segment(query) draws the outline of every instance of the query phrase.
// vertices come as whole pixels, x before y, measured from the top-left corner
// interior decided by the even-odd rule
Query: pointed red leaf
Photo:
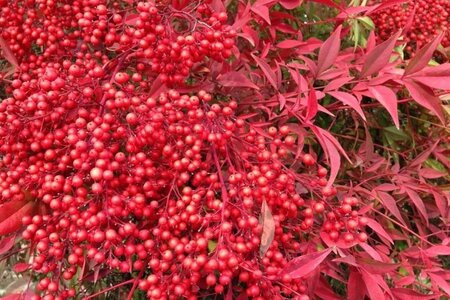
[[[260,220],[260,223],[263,228],[263,231],[261,237],[260,247],[259,251],[260,257],[263,257],[269,248],[274,238],[275,230],[275,222],[269,207],[266,201],[264,200],[262,204]]]
[[[15,67],[19,66],[18,65],[18,62],[15,56],[6,42],[3,38],[3,37],[0,36],[0,49],[2,50],[2,54],[5,59],[12,65]]]
[[[258,5],[260,6],[252,6],[251,10],[262,18],[264,19],[264,20],[267,24],[271,25],[270,14],[269,16],[269,11],[268,7],[263,5]]]
[[[373,275],[363,269],[362,269],[361,273],[364,284],[365,284],[367,293],[370,299],[385,300],[386,298],[383,291],[377,282],[377,281],[374,277],[376,276],[374,275]]]
[[[418,50],[405,69],[405,76],[416,72],[421,70],[428,65],[429,62],[432,58],[434,52],[444,36],[444,32],[442,32],[438,35],[431,41],[422,48]]]
[[[246,87],[255,89],[259,90],[259,87],[256,85],[243,74],[239,72],[235,72],[234,71],[219,75],[217,78],[217,82],[223,86],[228,87]]]
[[[316,115],[318,111],[318,101],[313,87],[311,85],[308,97],[306,112],[307,112],[306,115],[305,120],[308,121],[312,120]]]
[[[387,193],[382,191],[378,191],[377,193],[379,197],[383,204],[383,206],[387,208],[391,214],[397,218],[402,224],[406,226],[406,224],[404,220],[396,203],[396,201],[391,195]]]
[[[301,4],[303,0],[279,0],[278,2],[285,8],[291,10],[289,9],[293,9],[301,5]]]
[[[397,102],[397,97],[395,93],[389,88],[385,86],[369,86],[368,89],[373,95],[378,102],[384,106],[392,118],[395,125],[398,129],[400,127],[398,115]]]
[[[441,64],[437,66],[431,67],[427,67],[424,69],[413,74],[408,76],[408,78],[411,78],[418,82],[431,88],[446,90],[450,90],[450,80],[447,79],[450,78],[450,63],[444,63],[446,64]]]
[[[2,222],[16,212],[28,202],[25,200],[21,200],[23,201],[10,201],[1,205],[0,206],[0,222]]]
[[[277,44],[276,46],[281,49],[289,49],[298,47],[298,46],[306,44],[306,42],[301,41],[297,40],[293,40],[287,39],[289,40],[284,40]]]
[[[381,237],[385,239],[389,242],[393,244],[394,244],[394,242],[391,237],[379,223],[374,220],[370,218],[367,218],[368,222],[367,225],[373,230]]]
[[[256,62],[263,72],[265,76],[272,86],[277,90],[278,88],[276,81],[276,76],[275,74],[269,65],[262,59],[252,54],[252,56]]]
[[[435,114],[439,118],[442,123],[445,123],[445,119],[440,101],[435,95],[433,91],[428,87],[414,80],[408,79],[403,80],[406,87],[414,100],[419,104],[428,109]]]
[[[411,289],[403,288],[393,288],[391,290],[396,299],[401,300],[427,300],[436,299],[440,298],[438,296],[434,294],[428,295],[418,293]]]
[[[363,279],[360,273],[355,270],[351,270],[350,273],[348,280],[348,284],[347,289],[348,290],[347,297],[348,300],[363,300],[365,296],[365,289],[361,287],[361,283]]]
[[[0,236],[8,234],[16,231],[22,227],[22,219],[25,215],[29,215],[33,210],[35,206],[35,202],[28,202],[18,210],[11,215],[0,223]]]
[[[335,180],[340,168],[341,162],[339,151],[349,162],[350,160],[345,151],[336,139],[327,131],[319,127],[315,126],[311,126],[311,128],[314,133],[318,138],[319,142],[324,150],[328,158],[330,167],[330,173],[328,181],[327,186],[330,186]]]
[[[360,77],[366,77],[371,75],[379,71],[385,67],[388,63],[397,40],[401,32],[398,32],[389,39],[382,43],[378,45],[371,51],[366,55],[364,63]]]
[[[331,67],[335,61],[339,52],[340,48],[340,35],[342,27],[343,26],[339,25],[330,37],[324,42],[320,48],[318,58],[318,62],[317,77],[324,71]]]
[[[328,92],[328,94],[342,102],[344,104],[349,106],[355,110],[361,117],[364,121],[366,118],[358,100],[352,95],[348,93],[339,91],[334,91],[332,92]]]
[[[424,251],[428,257],[435,257],[439,255],[448,256],[450,256],[450,246],[441,245],[437,245],[429,248]]]
[[[331,252],[332,248],[322,251],[300,256],[288,262],[284,268],[279,275],[281,277],[286,274],[288,274],[294,279],[303,277],[307,275],[313,271],[320,266],[320,265]]]
[[[333,80],[328,83],[323,90],[323,92],[327,92],[337,90],[341,87],[349,82],[354,78],[352,77],[347,76],[343,77],[340,77]]]
[[[450,284],[447,282],[448,281],[439,275],[432,273],[428,273],[429,276],[432,281],[435,284],[444,291],[447,295],[448,297],[450,294]]]
[[[428,218],[429,218],[423,201],[417,192],[409,188],[405,187],[405,190],[411,200],[421,215],[428,225]]]
[[[19,263],[15,264],[13,268],[14,272],[19,273],[21,273],[27,270],[31,267],[31,265],[27,263]]]
[[[9,251],[14,245],[15,243],[16,235],[10,235],[12,236],[5,237],[0,240],[0,255],[2,255]]]

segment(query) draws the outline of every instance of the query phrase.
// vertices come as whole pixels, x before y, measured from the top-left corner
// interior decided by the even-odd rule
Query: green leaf
[[[410,140],[410,137],[405,133],[402,130],[398,129],[394,126],[384,127],[384,133],[387,139],[389,139],[393,141],[403,141],[405,142]]]
[[[210,253],[214,252],[217,246],[217,241],[213,240],[209,240],[208,243],[208,249],[209,253]]]
[[[365,28],[369,30],[373,30],[375,27],[374,23],[373,22],[370,17],[366,16],[360,16],[362,17],[358,17],[357,19]]]

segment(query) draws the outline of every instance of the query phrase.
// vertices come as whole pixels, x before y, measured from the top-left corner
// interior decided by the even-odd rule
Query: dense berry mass
[[[311,154],[296,153],[295,144],[300,137],[287,126],[260,128],[246,122],[238,103],[230,96],[188,87],[184,81],[201,82],[200,73],[231,57],[235,48],[236,33],[227,23],[227,14],[213,11],[207,3],[178,2],[178,8],[160,1],[150,2],[89,0],[79,1],[1,1],[1,37],[17,61],[16,72],[10,77],[4,72],[6,97],[0,104],[0,199],[2,203],[18,203],[23,206],[23,238],[28,241],[32,250],[31,268],[38,280],[37,291],[43,300],[62,299],[91,294],[82,283],[84,279],[123,273],[132,275],[138,288],[144,291],[149,299],[195,299],[213,294],[244,295],[254,299],[307,298],[307,282],[280,273],[290,260],[305,251],[302,243],[319,232],[324,239],[349,247],[368,238],[362,230],[368,221],[358,211],[359,199],[348,196],[341,201],[333,200],[337,190],[326,184],[327,169],[319,165]],[[286,166],[297,165],[296,172]]]
[[[405,49],[409,54],[422,47],[433,39],[439,32],[444,32],[444,36],[441,42],[444,47],[450,46],[450,1],[446,0],[420,0],[418,1],[409,1],[382,9],[371,15],[371,16],[381,39],[387,39],[394,35],[397,31],[406,27],[408,30],[405,37],[407,44]]]

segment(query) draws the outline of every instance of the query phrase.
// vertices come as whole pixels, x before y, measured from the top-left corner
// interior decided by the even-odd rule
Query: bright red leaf
[[[293,278],[299,278],[303,277],[307,275],[316,269],[326,258],[331,252],[332,248],[319,252],[315,252],[310,254],[300,256],[288,262],[284,268],[279,275],[281,277],[285,274],[289,275]]]

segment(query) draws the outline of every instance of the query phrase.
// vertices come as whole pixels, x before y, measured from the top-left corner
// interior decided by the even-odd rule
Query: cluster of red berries
[[[406,39],[407,45],[405,49],[409,54],[420,48],[435,37],[441,31],[445,33],[442,43],[444,47],[450,46],[450,2],[447,0],[417,0],[395,5],[379,11],[375,12],[371,17],[379,34],[382,39],[388,39],[400,29],[404,28],[408,23],[412,15],[412,21],[411,26],[406,35]]]
[[[183,83],[193,66],[207,58],[222,61],[231,57],[236,33],[227,23],[227,16],[226,12],[214,13],[205,4],[194,6],[190,11],[180,11],[149,2],[137,2],[130,5],[117,1],[109,4],[104,0],[75,1],[68,3],[64,1],[14,1],[0,0],[1,13],[0,18],[1,34],[19,61],[29,61],[28,57],[37,55],[33,65],[54,56],[69,58],[80,52],[89,52],[104,65],[108,62],[108,52],[118,54],[133,53],[133,60],[137,63],[140,76],[139,81],[154,78],[160,75],[163,82],[174,83]],[[123,5],[129,5],[124,10]]]
[[[72,298],[88,292],[81,282],[91,274],[131,273],[149,299],[195,299],[213,294],[243,295],[255,299],[307,298],[307,287],[303,279],[279,274],[290,260],[300,255],[305,243],[319,232],[327,232],[331,240],[349,243],[368,239],[361,231],[364,221],[357,211],[358,199],[349,197],[337,202],[335,188],[327,186],[327,170],[317,164],[312,154],[297,155],[296,145],[298,137],[287,125],[266,128],[256,127],[240,118],[239,103],[225,95],[217,95],[200,90],[189,94],[172,89],[155,93],[151,83],[157,75],[171,87],[182,82],[195,64],[223,60],[231,55],[235,33],[226,26],[226,14],[212,12],[212,8],[204,3],[195,7],[189,15],[162,4],[109,2],[98,0],[75,1],[71,3],[48,1],[9,1],[10,7],[3,5],[0,20],[2,36],[19,60],[19,66],[4,91],[10,96],[0,102],[0,202],[32,200],[38,213],[23,218],[23,238],[29,241],[33,253],[30,268],[39,279],[37,299],[51,300]],[[181,18],[190,24],[184,33],[170,26],[175,18]],[[300,195],[304,186],[314,197]],[[272,228],[263,227],[264,217],[273,224]],[[274,234],[269,243],[261,237]],[[261,215],[262,207],[267,207],[270,213]],[[17,17],[18,12],[28,18]]]

